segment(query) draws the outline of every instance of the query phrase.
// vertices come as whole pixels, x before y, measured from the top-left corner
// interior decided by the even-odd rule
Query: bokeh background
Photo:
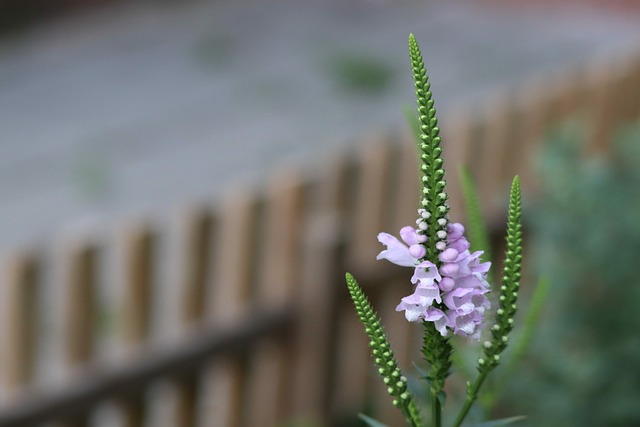
[[[395,285],[394,291],[371,285],[374,302],[390,305],[406,292],[396,270],[371,266],[377,250],[377,231],[392,231],[413,221],[411,139],[405,111],[414,106],[406,40],[410,31],[421,43],[444,133],[454,219],[464,219],[456,170],[466,165],[477,179],[485,214],[499,251],[510,174],[519,173],[524,179],[527,273],[522,306],[526,310],[541,276],[549,280],[536,327],[527,341],[527,351],[504,383],[492,383],[492,398],[482,403],[471,417],[529,415],[522,425],[640,426],[640,394],[636,259],[640,257],[640,131],[635,123],[640,100],[640,5],[632,1],[0,1],[0,248],[3,250],[0,335],[0,425],[40,425],[34,421],[9,424],[11,415],[41,412],[75,425],[253,426],[253,425],[358,425],[358,410],[378,415],[392,425],[398,420],[380,408],[391,405],[373,385],[365,343],[334,270],[352,269],[376,283],[376,267]],[[251,314],[281,306],[304,311],[315,305],[324,307],[308,317],[285,310],[282,318],[256,317],[254,324],[289,324],[293,342],[264,339],[245,325]],[[88,384],[97,389],[119,374],[123,384],[86,407],[49,399]],[[115,367],[140,372],[147,356],[158,368],[159,385],[141,387]],[[240,350],[218,357],[218,329],[238,325]],[[390,330],[398,332],[401,358],[411,359],[415,335],[390,319]],[[198,342],[210,342],[194,372],[183,373]],[[454,383],[448,403],[453,409],[461,388]],[[322,275],[323,255],[339,260],[329,262],[331,274]],[[379,309],[385,316],[398,316],[392,306]],[[381,206],[383,220],[366,211]]]

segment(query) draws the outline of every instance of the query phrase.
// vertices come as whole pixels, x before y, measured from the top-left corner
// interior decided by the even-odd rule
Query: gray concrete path
[[[144,3],[114,8],[56,22],[0,44],[0,247],[46,239],[57,232],[85,223],[109,224],[116,217],[146,211],[160,216],[187,201],[218,198],[239,182],[254,182],[286,162],[312,163],[334,147],[349,143],[350,137],[402,122],[402,107],[414,103],[405,44],[408,33],[414,31],[422,46],[440,110],[473,100],[534,73],[554,70],[592,58],[636,47],[640,39],[640,28],[635,21],[587,13],[520,12],[486,8],[472,1],[423,2],[415,1],[296,1],[220,0],[158,6]]]

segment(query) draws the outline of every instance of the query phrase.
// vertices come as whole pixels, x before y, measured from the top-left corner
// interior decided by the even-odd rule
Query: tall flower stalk
[[[414,36],[409,36],[409,51],[418,107],[421,186],[417,214],[416,226],[405,226],[400,231],[400,239],[386,233],[380,233],[377,238],[386,248],[376,257],[413,270],[411,281],[413,292],[400,300],[395,311],[402,311],[409,322],[421,323],[423,331],[422,355],[428,367],[425,377],[429,389],[430,426],[441,427],[443,422],[444,386],[451,371],[453,347],[450,340],[452,334],[479,341],[485,325],[485,315],[491,306],[487,296],[490,290],[488,278],[490,262],[482,262],[483,250],[471,252],[463,224],[450,222],[440,132],[429,81],[418,44]],[[483,343],[483,355],[478,361],[478,376],[474,382],[468,382],[467,398],[453,425],[460,426],[470,410],[487,375],[497,366],[508,341],[508,335],[513,327],[522,258],[522,242],[520,218],[520,188],[517,176],[512,185],[509,210],[506,260],[495,323],[491,328],[492,338]],[[379,319],[353,276],[347,273],[347,285],[358,315],[370,340],[371,353],[395,406],[401,410],[408,424],[415,427],[428,425],[420,418],[419,406],[407,387],[405,376],[401,373]]]

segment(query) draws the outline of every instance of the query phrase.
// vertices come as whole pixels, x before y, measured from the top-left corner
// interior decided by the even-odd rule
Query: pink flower
[[[451,331],[455,334],[479,339],[483,324],[485,311],[491,306],[485,295],[489,287],[486,278],[491,263],[480,263],[480,257],[483,252],[479,251],[470,254],[469,249],[470,245],[464,235],[464,227],[457,223],[452,223],[447,226],[446,241],[437,242],[443,246],[439,255],[440,269],[431,262],[422,259],[427,254],[424,244],[426,237],[411,226],[403,227],[400,231],[401,241],[386,233],[380,233],[377,239],[388,248],[380,252],[376,259],[386,259],[395,264],[414,268],[414,273],[410,281],[416,286],[413,293],[401,299],[395,311],[404,311],[408,321],[433,321],[437,329],[444,337]]]
[[[396,307],[396,311],[405,311],[405,316],[408,321],[427,320],[430,316],[433,317],[433,312],[430,312],[434,303],[442,303],[441,293],[437,282],[442,278],[439,274],[435,265],[428,261],[424,261],[415,268],[414,274],[411,280],[416,286],[414,293],[406,297],[402,298],[401,303]],[[437,316],[438,320],[441,317]]]
[[[418,234],[416,229],[410,226],[405,226],[400,231],[400,236],[406,245],[393,236],[387,233],[379,233],[378,240],[388,248],[380,252],[376,259],[386,259],[397,265],[411,267],[419,264],[421,258],[425,256],[426,250],[420,242],[424,236]]]
[[[490,303],[484,294],[488,292],[489,285],[485,278],[490,267],[490,262],[480,263],[479,259],[483,252],[479,251],[470,254],[469,249],[469,244],[464,235],[464,227],[460,224],[454,223],[447,226],[447,248],[438,256],[442,264],[439,271],[443,277],[440,283],[440,288],[444,293],[443,300],[446,307],[446,316],[449,322],[447,326],[453,329],[454,334],[472,337],[478,340],[483,326],[485,309],[490,308]]]

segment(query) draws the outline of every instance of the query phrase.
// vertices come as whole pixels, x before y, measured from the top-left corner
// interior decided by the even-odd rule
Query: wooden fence
[[[169,229],[146,222],[127,223],[115,236],[73,237],[50,250],[17,251],[4,256],[0,305],[0,387],[2,404],[0,427],[51,425],[76,426],[153,426],[272,427],[296,419],[315,420],[320,425],[339,425],[340,418],[366,407],[375,408],[376,416],[392,425],[401,425],[370,365],[365,336],[348,300],[343,273],[348,270],[358,278],[383,318],[400,362],[406,367],[418,346],[415,328],[393,309],[400,298],[409,292],[406,271],[374,259],[380,247],[375,237],[381,231],[394,232],[414,220],[418,191],[414,145],[408,132],[367,137],[356,151],[336,154],[333,160],[304,173],[294,170],[279,173],[262,189],[239,191],[219,205],[188,210],[178,225]],[[462,210],[455,170],[461,164],[469,165],[478,182],[489,215],[503,208],[508,183],[515,173],[521,174],[527,200],[536,189],[531,160],[547,128],[577,114],[591,126],[586,150],[605,150],[618,124],[636,119],[640,112],[640,56],[633,55],[522,83],[499,94],[488,103],[445,115],[442,121],[453,219],[460,220]]]

